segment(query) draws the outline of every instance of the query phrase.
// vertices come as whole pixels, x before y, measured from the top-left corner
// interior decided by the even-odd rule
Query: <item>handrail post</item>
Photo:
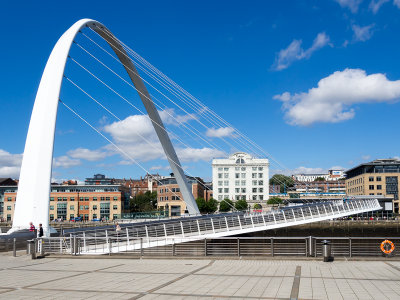
[[[274,241],[272,237],[271,240],[271,255],[274,256]]]
[[[204,256],[207,256],[207,240],[205,237],[204,242]]]
[[[243,229],[242,226],[240,219],[240,218],[239,214],[237,217],[238,217],[240,227],[241,231]]]
[[[237,254],[239,258],[241,254],[240,251],[240,238],[237,238]]]
[[[16,257],[16,238],[13,238],[13,257]]]
[[[229,231],[228,221],[227,220],[226,215],[224,218],[225,220],[227,231]]]
[[[143,239],[141,236],[140,241],[140,257],[144,256],[143,255]]]
[[[109,242],[108,243],[109,256],[111,256],[112,250],[112,243],[111,238],[108,238]]]
[[[313,243],[312,236],[309,236],[309,256],[312,257],[313,253]]]
[[[352,240],[353,239],[349,238],[349,256],[351,259],[352,255]]]
[[[129,230],[127,226],[126,228],[126,232],[127,246],[130,246],[129,234]]]

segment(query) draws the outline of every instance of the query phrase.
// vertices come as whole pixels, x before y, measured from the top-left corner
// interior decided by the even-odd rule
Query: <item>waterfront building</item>
[[[57,220],[72,220],[77,217],[81,217],[85,221],[96,219],[103,219],[110,220],[120,218],[122,213],[129,208],[129,190],[123,186],[110,184],[100,185],[101,184],[91,185],[87,184],[83,185],[64,185],[52,184],[51,187],[50,199],[49,216],[50,221]],[[7,221],[13,221],[13,216],[18,186],[0,186],[0,194],[4,202],[4,208],[2,218]]]
[[[160,210],[169,212],[169,216],[179,216],[188,213],[188,209],[180,191],[180,188],[175,178],[171,172],[171,176],[160,179],[158,184],[157,191],[157,208]],[[186,176],[187,180],[192,189],[192,193],[195,199],[199,198],[203,198],[208,201],[211,194],[209,189],[209,185],[206,185],[204,181],[199,177]]]
[[[219,201],[226,199],[230,199],[235,201],[241,199],[260,202],[268,200],[269,196],[269,163],[268,159],[255,158],[248,154],[241,152],[237,152],[225,159],[213,159],[212,164],[212,172],[213,190],[214,198]]]
[[[378,159],[370,162],[361,164],[351,169],[346,171],[346,192],[348,196],[365,195],[376,195],[393,198],[393,210],[395,213],[399,213],[400,166],[400,160],[396,159]]]
[[[306,174],[298,174],[292,175],[292,177],[295,181],[302,182],[312,182],[319,178],[321,178],[325,181],[335,181],[344,179],[344,170],[334,169],[328,171],[328,173],[324,173]]]
[[[152,192],[153,191],[157,191],[158,181],[165,177],[158,174],[147,174],[143,177],[140,177],[140,179],[115,179],[113,180],[114,184],[118,184],[123,185],[130,189],[130,193],[132,197],[134,197],[140,194],[143,194],[148,191]]]

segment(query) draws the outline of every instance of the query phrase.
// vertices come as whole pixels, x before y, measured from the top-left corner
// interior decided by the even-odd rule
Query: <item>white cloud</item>
[[[75,166],[77,166],[81,164],[81,161],[78,159],[74,159],[65,155],[63,156],[57,157],[53,159],[53,167],[56,168],[56,167],[69,168]]]
[[[293,40],[287,48],[280,50],[276,57],[275,62],[272,69],[279,71],[288,68],[293,62],[298,60],[307,59],[316,51],[324,47],[329,44],[330,40],[329,36],[327,36],[324,32],[320,32],[314,40],[312,45],[309,49],[304,50],[301,45],[303,40]]]
[[[153,166],[149,169],[152,170],[169,170],[171,169],[169,165],[164,166],[160,165],[156,165],[158,166]]]
[[[400,8],[400,0],[393,0],[393,5],[398,6],[396,7]]]
[[[352,13],[356,13],[358,10],[360,3],[361,5],[362,0],[335,0],[341,7],[348,8]]]
[[[209,128],[206,132],[206,136],[211,137],[221,138],[224,137],[232,137],[234,136],[234,132],[235,130],[231,127],[221,127],[221,128],[214,129],[216,128]]]
[[[373,24],[361,27],[362,26],[356,25],[355,24],[351,26],[354,33],[353,38],[353,40],[357,42],[359,41],[363,42],[368,40],[372,37],[373,33],[372,29],[373,29],[375,25]]]
[[[382,5],[390,1],[388,0],[371,0],[370,4],[369,5],[369,9],[375,14],[377,13]]]
[[[82,159],[90,161],[97,161],[103,159],[107,156],[107,153],[103,152],[100,150],[91,150],[84,148],[76,148],[78,149],[71,150],[66,153],[70,156],[70,157],[78,159]]]
[[[197,118],[195,114],[188,114],[182,115],[176,114],[174,109],[170,108],[168,108],[158,112],[164,124],[171,125],[179,126],[182,122],[182,124],[189,122],[190,120],[194,120]]]
[[[202,148],[179,148],[176,150],[178,156],[181,161],[188,162],[196,162],[201,160],[204,161],[209,161],[213,159],[214,158],[227,156],[225,155],[227,154],[219,150],[206,147]]]
[[[360,69],[346,69],[343,71],[337,71],[327,77],[320,80],[317,87],[309,89],[307,92],[291,94],[286,92],[281,95],[274,96],[274,98],[283,101],[282,107],[285,113],[285,118],[289,124],[294,125],[306,126],[317,122],[334,123],[344,121],[353,118],[355,114],[354,110],[351,106],[358,103],[389,102],[394,102],[400,98],[400,80],[394,81],[388,80],[385,74],[379,73],[367,75],[365,71]]]
[[[0,177],[4,177],[19,178],[20,168],[22,161],[22,154],[12,154],[4,150],[0,149]]]
[[[364,155],[360,158],[362,158],[362,160],[366,161],[370,160],[371,156],[369,155]]]

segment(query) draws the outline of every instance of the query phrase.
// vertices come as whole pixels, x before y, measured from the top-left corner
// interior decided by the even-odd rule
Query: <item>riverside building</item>
[[[219,201],[226,199],[234,200],[234,201],[242,199],[250,201],[260,202],[268,200],[269,196],[269,160],[265,159],[255,158],[248,154],[241,152],[237,152],[225,159],[213,159],[212,164],[212,170],[213,192],[214,198]]]
[[[376,195],[393,198],[393,213],[399,213],[400,168],[400,160],[396,159],[378,159],[367,163],[361,164],[347,171],[346,172],[346,193],[348,196],[369,195]]]

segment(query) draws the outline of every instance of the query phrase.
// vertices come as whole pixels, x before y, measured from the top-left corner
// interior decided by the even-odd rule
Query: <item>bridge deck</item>
[[[73,241],[78,241],[81,254],[103,254],[137,250],[145,248],[163,246],[192,241],[237,235],[242,234],[304,224],[338,218],[381,209],[377,199],[356,199],[343,202],[326,202],[314,204],[289,207],[273,211],[257,213],[237,213],[176,219],[165,221],[159,221],[137,224],[121,225],[122,229],[118,234],[114,229],[108,229],[101,231],[78,231],[61,239],[55,239],[49,238],[43,240],[46,251],[56,248],[61,252],[71,252]]]

